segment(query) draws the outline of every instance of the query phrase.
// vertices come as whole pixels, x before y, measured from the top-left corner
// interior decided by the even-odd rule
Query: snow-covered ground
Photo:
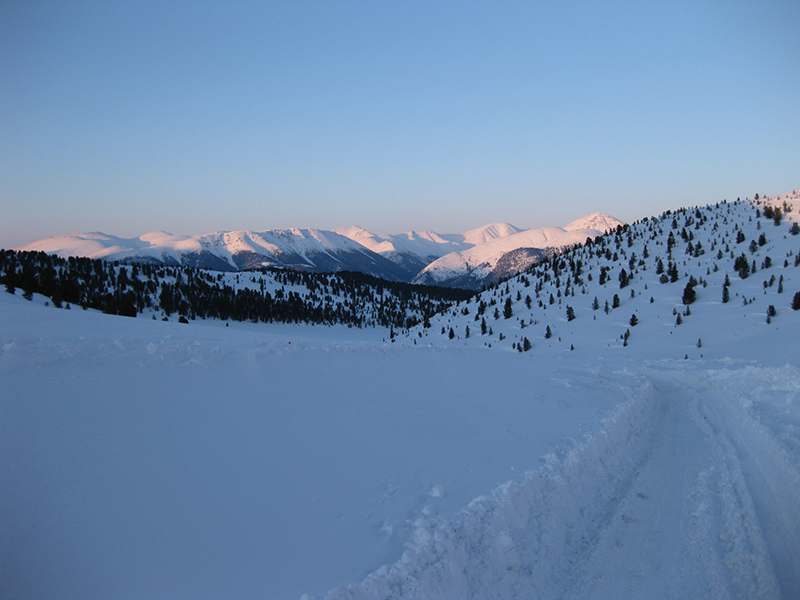
[[[532,306],[522,328],[522,302],[515,303],[513,319],[490,320],[494,336],[480,336],[473,299],[465,316],[461,307],[390,345],[383,330],[203,322],[184,324],[109,316],[76,308],[60,310],[0,291],[0,598],[320,598],[363,600],[398,598],[800,598],[800,409],[799,312],[787,307],[800,282],[792,258],[800,239],[762,222],[770,241],[750,256],[760,262],[768,251],[777,265],[745,280],[732,278],[730,304],[720,304],[719,289],[727,267],[710,271],[711,245],[720,228],[695,231],[709,253],[681,265],[708,280],[682,326],[673,323],[686,277],[673,284],[652,283],[652,262],[663,249],[650,243],[651,259],[630,285],[637,293],[609,313],[588,308],[593,296],[621,291],[598,285],[599,263],[584,262],[595,276],[585,293],[563,299],[577,307],[577,319],[566,321],[563,305]],[[761,284],[772,273],[784,276],[785,293]],[[527,335],[534,341],[532,351],[520,353],[510,347]],[[520,280],[511,281],[508,294],[533,291]],[[778,305],[778,314],[768,326],[764,308]],[[459,332],[451,341],[439,328],[452,326]],[[618,338],[627,327],[633,330],[627,347]],[[761,228],[745,220],[748,239]],[[641,319],[635,327],[626,324],[632,313]],[[556,334],[541,338],[548,323]]]

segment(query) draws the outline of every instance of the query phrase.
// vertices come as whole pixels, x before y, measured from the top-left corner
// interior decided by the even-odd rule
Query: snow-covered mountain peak
[[[494,222],[478,228],[467,231],[463,234],[464,240],[467,244],[475,245],[475,246],[483,244],[495,239],[505,237],[525,231],[506,222]]]
[[[605,233],[614,230],[619,226],[624,225],[624,223],[616,218],[605,213],[595,212],[578,219],[565,226],[563,229],[567,231],[571,231],[585,229],[593,229]]]

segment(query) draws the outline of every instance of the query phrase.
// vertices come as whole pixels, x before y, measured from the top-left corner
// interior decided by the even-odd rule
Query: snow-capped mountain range
[[[440,234],[430,231],[413,231],[396,235],[376,234],[359,227],[342,228],[331,231],[315,229],[279,229],[262,232],[245,231],[217,232],[196,236],[184,236],[155,231],[136,238],[122,238],[98,232],[50,237],[17,247],[18,251],[41,251],[63,257],[78,256],[117,261],[189,266],[224,271],[235,271],[266,267],[273,267],[320,272],[351,270],[390,280],[476,289],[501,277],[517,273],[542,257],[597,236],[622,224],[618,219],[602,213],[594,213],[563,227],[544,227],[524,230],[507,223],[494,223],[459,234]]]

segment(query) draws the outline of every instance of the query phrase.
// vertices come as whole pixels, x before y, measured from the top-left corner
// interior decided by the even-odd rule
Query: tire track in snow
[[[685,551],[688,540],[698,537],[697,526],[691,521],[692,506],[691,491],[700,473],[711,468],[707,435],[691,420],[688,393],[673,384],[660,381],[655,384],[661,417],[653,447],[646,461],[635,475],[629,492],[619,503],[616,510],[596,540],[591,555],[576,571],[573,586],[562,596],[566,600],[589,598],[662,598],[685,597],[700,593],[703,597],[718,598],[730,597],[720,585],[720,577],[710,577],[695,557]]]
[[[710,372],[707,376],[715,391],[699,404],[700,411],[711,427],[723,433],[716,437],[739,478],[739,484],[747,490],[753,523],[748,526],[758,529],[763,539],[763,546],[758,548],[757,561],[762,555],[772,566],[781,598],[800,598],[800,555],[796,550],[800,544],[800,474],[797,469],[797,457],[792,457],[791,450],[797,440],[787,440],[767,424],[760,417],[760,395],[764,391],[800,390],[798,375],[790,369],[748,369],[739,373],[726,371]]]
[[[415,535],[402,559],[375,572],[363,582],[333,591],[330,600],[358,600],[479,598],[552,599],[700,597],[718,599],[750,598],[773,599],[797,597],[800,561],[792,552],[800,543],[798,534],[800,486],[790,450],[781,438],[736,405],[742,393],[730,377],[725,393],[688,371],[652,370],[645,373],[650,382],[632,393],[606,425],[604,432],[561,459],[553,457],[540,469],[528,473],[523,481],[510,483],[472,502],[455,523],[424,513],[415,523]]]
[[[797,544],[797,476],[791,472],[766,428],[759,428],[760,440],[755,434],[752,419],[736,414],[737,394],[723,394],[686,373],[652,373],[665,418],[647,462],[637,474],[630,493],[619,504],[617,512],[598,537],[595,548],[563,599],[643,597],[652,599],[684,597],[770,599],[797,598],[798,560],[790,549]]]

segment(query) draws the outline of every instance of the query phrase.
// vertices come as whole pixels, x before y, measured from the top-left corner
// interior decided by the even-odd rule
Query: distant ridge
[[[17,247],[18,251],[40,251],[66,258],[76,256],[124,262],[187,266],[222,271],[238,271],[271,267],[318,272],[356,271],[389,280],[475,289],[500,277],[516,273],[560,248],[582,242],[622,223],[608,214],[594,213],[575,221],[565,228],[549,227],[524,230],[505,222],[496,222],[459,234],[441,234],[431,231],[414,231],[398,234],[376,234],[357,226],[328,230],[290,228],[257,232],[246,230],[228,232],[221,231],[195,236],[175,235],[161,231],[153,232],[134,238],[122,238],[100,232],[96,232],[50,237]]]

